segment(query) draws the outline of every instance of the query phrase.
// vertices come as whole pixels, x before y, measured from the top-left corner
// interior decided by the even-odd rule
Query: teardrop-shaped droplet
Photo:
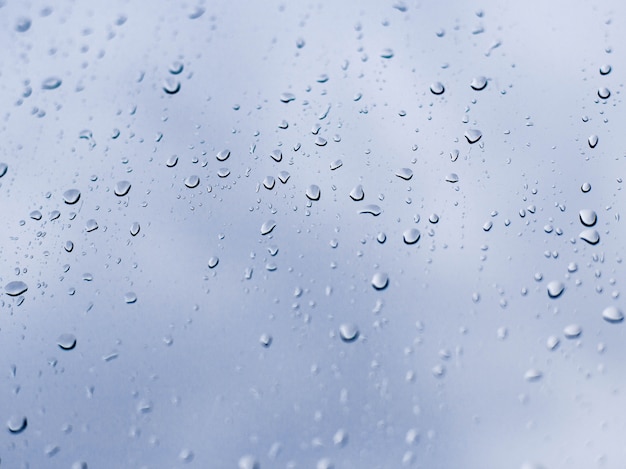
[[[604,320],[610,323],[621,323],[624,319],[624,315],[622,311],[618,308],[614,306],[609,306],[603,310],[602,315]]]
[[[181,88],[181,86],[180,82],[176,79],[172,77],[169,77],[164,80],[163,87],[163,89],[166,94],[173,95],[179,92]]]
[[[471,83],[470,85],[472,89],[479,91],[484,89],[487,85],[488,81],[486,77],[482,76],[478,76],[474,78],[473,78]]]
[[[446,176],[445,180],[448,182],[453,183],[457,183],[459,180],[459,176],[455,173],[450,173]]]
[[[591,190],[591,186],[590,183],[586,182],[581,185],[581,191],[584,193],[586,193],[590,191]]]
[[[597,220],[597,215],[595,211],[590,209],[583,209],[579,211],[579,217],[582,224],[586,226],[590,227],[595,225]]]
[[[131,183],[128,181],[124,180],[122,181],[118,181],[115,186],[114,188],[114,192],[116,196],[120,196],[121,197],[127,195],[131,188]]]
[[[598,244],[600,240],[600,236],[598,232],[599,231],[588,229],[590,230],[585,230],[580,233],[579,235],[580,239],[581,239],[592,245],[594,245]]]
[[[296,98],[294,94],[287,92],[285,92],[280,95],[280,101],[284,103],[288,103],[295,100]]]
[[[556,280],[548,283],[547,288],[548,296],[551,298],[557,298],[562,294],[565,289],[565,285],[561,282]]]
[[[362,185],[361,186],[360,184],[356,186],[350,191],[349,196],[355,201],[362,201],[365,195],[364,192]]]
[[[306,190],[306,197],[311,200],[315,201],[319,200],[321,193],[319,186],[315,185],[310,185]]]
[[[598,142],[598,136],[596,135],[592,135],[588,137],[588,144],[590,148],[595,148]]]
[[[270,190],[274,188],[275,184],[275,180],[274,177],[270,176],[266,176],[263,181],[263,185],[266,189]]]
[[[219,258],[217,256],[213,256],[209,259],[208,263],[208,267],[212,269],[216,267],[217,266],[219,262]]]
[[[600,87],[597,92],[598,96],[602,99],[607,99],[610,97],[611,93],[609,89],[605,87]]]
[[[360,214],[369,214],[374,216],[378,216],[382,213],[382,209],[377,205],[373,204],[369,204],[362,208],[357,212]]]
[[[217,153],[216,157],[218,161],[223,161],[227,160],[230,156],[230,150],[228,149],[224,149]]]
[[[340,325],[339,330],[340,336],[342,340],[347,343],[354,342],[359,336],[359,330],[356,324],[352,323],[344,323]]]
[[[440,95],[444,93],[445,89],[444,85],[440,82],[433,82],[430,87],[430,91],[435,95]]]
[[[480,140],[482,136],[482,132],[480,130],[476,129],[469,129],[465,131],[464,135],[467,140],[470,144],[474,144]]]
[[[75,189],[69,189],[63,193],[63,198],[65,203],[71,205],[77,203],[80,198],[81,194],[79,190]]]
[[[274,149],[270,154],[271,158],[277,162],[280,162],[282,159],[282,154],[281,150],[277,149]]]
[[[0,162],[0,178],[7,174],[8,169],[8,165],[6,163]]]
[[[53,90],[60,87],[62,83],[61,79],[57,77],[48,77],[43,81],[42,85],[42,89],[47,90]]]
[[[599,69],[600,74],[602,75],[606,75],[610,73],[612,69],[611,65],[607,64],[603,64]]]
[[[184,185],[188,188],[194,188],[198,186],[200,182],[200,180],[199,176],[195,175],[191,175],[187,177],[186,177],[184,181]]]
[[[85,225],[85,229],[87,232],[91,232],[97,229],[98,229],[98,224],[96,220],[94,219],[88,219]]]
[[[386,288],[388,286],[389,280],[388,276],[386,273],[382,272],[376,272],[373,276],[371,280],[371,283],[374,289],[378,290],[382,290]]]
[[[128,292],[124,294],[124,302],[127,304],[132,304],[136,302],[137,300],[137,295],[133,292]]]
[[[403,234],[403,239],[406,244],[410,245],[414,244],[418,242],[421,236],[421,235],[420,231],[416,228],[412,228],[405,230]]]
[[[264,222],[261,227],[261,231],[260,229],[262,235],[266,235],[272,232],[276,226],[277,225],[276,221],[272,220],[267,220],[269,221]]]
[[[10,433],[15,435],[23,432],[27,428],[28,424],[27,418],[24,416],[19,416],[15,415],[11,416],[7,422],[7,428]]]
[[[72,334],[68,333],[64,333],[59,336],[57,340],[57,345],[63,350],[69,351],[75,348],[77,343],[76,337]]]
[[[410,180],[413,176],[413,172],[411,169],[407,168],[402,168],[397,171],[396,171],[395,175],[400,178],[406,180]]]
[[[278,179],[284,184],[289,180],[290,176],[290,174],[286,171],[280,171],[278,175]]]
[[[12,281],[5,285],[5,293],[10,296],[17,296],[22,294],[26,292],[28,288],[27,284],[22,281]]]
[[[35,210],[30,212],[29,217],[34,220],[41,220],[42,218],[42,214],[39,210]]]
[[[132,236],[136,236],[140,231],[140,224],[137,222],[133,222],[130,228],[130,233]]]
[[[171,155],[166,162],[166,166],[171,168],[172,167],[176,166],[176,165],[178,162],[178,156],[176,155]]]
[[[61,214],[58,210],[53,210],[49,215],[49,220],[52,221],[53,221],[59,218]]]
[[[570,324],[564,328],[563,332],[566,338],[571,339],[579,338],[582,333],[582,329],[580,325],[576,324]]]

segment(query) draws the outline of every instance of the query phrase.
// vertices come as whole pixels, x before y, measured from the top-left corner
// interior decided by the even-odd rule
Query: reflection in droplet
[[[579,211],[579,217],[582,224],[590,227],[595,225],[597,220],[597,215],[595,211],[590,209],[583,209]]]
[[[85,225],[85,229],[87,232],[91,232],[97,229],[98,229],[98,224],[96,220],[94,219],[88,219]]]
[[[465,137],[470,144],[474,144],[480,140],[482,136],[482,132],[480,130],[476,129],[468,129],[464,134]]]
[[[547,287],[547,291],[550,298],[557,298],[562,294],[565,289],[565,285],[561,282],[556,280],[548,283]]]
[[[63,350],[69,351],[75,348],[77,343],[76,337],[72,334],[68,333],[64,333],[59,336],[57,340],[57,345]]]
[[[130,233],[132,236],[136,236],[140,231],[140,224],[137,222],[133,222],[130,228]]]
[[[588,137],[588,144],[590,148],[595,148],[599,140],[597,135],[592,135]]]
[[[488,82],[486,77],[482,76],[478,76],[474,78],[473,79],[470,85],[472,89],[479,91],[484,89],[487,85]]]
[[[602,315],[604,320],[610,323],[621,323],[624,319],[624,315],[622,311],[618,308],[614,306],[609,306],[603,310]]]
[[[357,212],[360,214],[370,214],[374,216],[378,216],[382,213],[382,209],[377,205],[373,204],[369,204],[362,208]]]
[[[269,220],[265,222],[264,222],[261,227],[261,231],[260,229],[262,235],[266,235],[272,232],[276,226],[278,224],[273,220]]]
[[[42,89],[47,90],[53,90],[60,87],[62,83],[61,79],[57,77],[48,77],[43,81],[42,85]]]
[[[311,200],[314,201],[319,200],[321,193],[319,186],[315,185],[310,185],[306,190],[306,197]]]
[[[218,161],[223,161],[227,160],[230,156],[230,150],[226,149],[224,149],[217,153],[216,157]]]
[[[411,169],[407,168],[402,168],[397,171],[396,171],[395,175],[400,178],[405,180],[409,180],[413,177],[413,173]]]
[[[580,233],[579,235],[580,239],[581,239],[592,245],[598,244],[600,240],[600,236],[598,232],[599,231],[588,229],[590,230],[585,230]]]
[[[444,93],[445,89],[444,85],[440,82],[435,82],[431,84],[430,89],[431,92],[436,95],[440,95]]]
[[[5,285],[5,293],[10,296],[17,296],[22,294],[26,292],[28,288],[27,284],[22,281],[16,280],[18,281],[12,281]]]
[[[212,269],[216,267],[217,266],[219,262],[219,258],[217,256],[213,256],[209,259],[208,263],[208,267]]]
[[[195,175],[191,175],[187,177],[186,177],[184,181],[184,185],[188,188],[194,188],[198,186],[200,182],[200,180],[199,176]]]
[[[356,324],[352,323],[342,323],[339,328],[340,336],[343,341],[347,343],[354,342],[358,338],[359,334],[359,330]]]
[[[80,198],[81,194],[79,190],[75,189],[69,189],[63,193],[63,198],[65,203],[71,205],[77,203]]]
[[[11,434],[18,434],[23,432],[27,428],[28,424],[27,418],[24,416],[12,415],[7,422],[7,426],[8,430]]]
[[[411,228],[406,230],[405,230],[403,234],[403,239],[406,244],[411,245],[416,243],[420,240],[421,235],[420,231],[416,228]]]
[[[611,93],[609,89],[605,87],[600,87],[597,92],[598,96],[602,99],[607,99],[610,97]]]
[[[566,338],[570,339],[574,339],[579,337],[582,333],[582,329],[580,325],[576,324],[570,324],[564,328],[563,332]]]
[[[132,184],[128,181],[124,180],[122,181],[118,181],[115,186],[114,188],[114,192],[116,196],[123,196],[127,195],[130,190]]]
[[[365,196],[364,191],[362,185],[358,184],[360,185],[355,186],[350,192],[349,195],[352,200],[357,201],[363,200],[364,196]]]
[[[280,162],[282,159],[282,154],[281,150],[277,149],[274,149],[270,154],[270,155],[276,162]]]
[[[388,276],[386,273],[382,272],[376,272],[373,276],[371,280],[371,283],[374,289],[378,290],[382,290],[386,288],[388,286],[389,280]]]
[[[124,294],[124,302],[127,304],[132,304],[136,302],[137,300],[137,295],[133,292],[128,292]]]

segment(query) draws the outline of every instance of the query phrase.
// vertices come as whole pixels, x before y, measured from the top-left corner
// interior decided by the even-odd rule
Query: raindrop
[[[319,83],[324,83],[328,81],[329,79],[328,75],[326,74],[322,74],[318,76],[317,81]]]
[[[600,74],[602,75],[606,75],[610,73],[612,69],[611,65],[607,64],[603,64],[599,69]]]
[[[273,189],[275,185],[275,181],[274,177],[270,176],[266,176],[263,181],[263,184],[266,189],[271,190]]]
[[[61,79],[57,77],[47,77],[42,83],[42,89],[47,90],[53,90],[60,87],[62,83]]]
[[[548,283],[547,288],[548,296],[551,298],[557,298],[562,294],[565,289],[565,285],[561,282],[556,280]]]
[[[65,333],[59,336],[57,340],[57,345],[63,350],[69,351],[75,348],[77,343],[76,337],[73,334]]]
[[[541,379],[543,375],[542,372],[536,369],[529,369],[524,375],[524,379],[529,382],[533,382],[537,381]]]
[[[388,59],[389,59],[393,58],[394,54],[393,50],[388,48],[386,49],[384,49],[381,54],[381,58]]]
[[[486,77],[482,76],[478,76],[474,78],[473,79],[471,83],[471,88],[478,91],[482,90],[486,87],[488,82]]]
[[[0,163],[0,178],[4,176],[7,172],[8,170],[8,165],[5,163]]]
[[[459,178],[457,174],[455,173],[451,173],[447,175],[445,179],[448,182],[453,183],[457,183],[459,180]]]
[[[603,310],[602,315],[603,319],[610,323],[621,323],[624,319],[624,315],[621,310],[614,306],[609,306]]]
[[[597,216],[596,212],[590,209],[582,209],[579,213],[579,217],[582,224],[590,227],[595,225],[597,220]]]
[[[374,216],[378,216],[382,213],[382,209],[377,205],[373,204],[369,204],[364,207],[357,212],[360,214],[370,214]]]
[[[611,93],[609,89],[605,87],[601,87],[603,88],[599,88],[597,92],[598,96],[602,99],[606,99],[610,97]]]
[[[460,153],[458,149],[455,149],[450,152],[450,157],[452,162],[458,161],[457,160],[460,155]]]
[[[61,214],[58,210],[53,210],[55,211],[50,212],[50,216],[49,217],[50,221],[51,221],[55,220],[59,218]]]
[[[600,240],[600,236],[598,232],[599,231],[588,229],[590,230],[585,230],[580,233],[579,235],[580,239],[581,239],[592,245],[598,244]]]
[[[403,239],[406,244],[410,245],[414,244],[418,242],[421,236],[421,235],[420,231],[416,228],[412,228],[405,230],[403,234]]]
[[[556,349],[560,343],[560,341],[557,337],[553,336],[549,336],[546,342],[546,346],[548,350],[552,351]]]
[[[35,210],[31,212],[30,211],[29,217],[34,220],[41,220],[42,216],[41,212],[39,210]]]
[[[484,231],[487,232],[492,228],[493,224],[494,223],[490,220],[486,222],[485,222],[482,228],[483,228]]]
[[[590,191],[591,190],[591,186],[590,183],[586,182],[581,185],[581,191],[584,193],[586,193]]]
[[[439,219],[439,216],[435,213],[434,213],[429,216],[429,222],[433,224],[434,224],[438,223]]]
[[[278,179],[284,184],[289,180],[290,176],[290,174],[286,171],[280,171],[278,175]]]
[[[91,232],[97,229],[98,229],[98,224],[96,220],[94,219],[90,219],[86,221],[85,229],[87,232]]]
[[[564,328],[563,332],[566,338],[571,339],[575,339],[579,337],[582,333],[582,329],[580,325],[576,324],[570,324]]]
[[[276,162],[280,162],[282,159],[282,154],[281,150],[277,149],[274,149],[270,154],[270,155]]]
[[[70,252],[72,251],[74,247],[74,243],[70,240],[66,241],[66,242],[64,246],[65,251],[66,249],[66,252]]]
[[[240,458],[238,462],[238,469],[260,469],[260,465],[256,459],[252,456],[248,455],[245,455]]]
[[[116,183],[114,190],[115,195],[120,197],[123,196],[127,195],[130,190],[132,184],[128,181],[123,180]]]
[[[598,142],[598,136],[596,135],[592,135],[588,137],[588,144],[590,148],[595,148]]]
[[[176,165],[178,162],[178,156],[176,155],[171,155],[166,162],[166,166],[171,168],[172,167],[176,166]]]
[[[445,89],[443,84],[440,82],[435,82],[431,84],[430,89],[431,92],[436,95],[440,95],[444,93]]]
[[[193,20],[199,18],[205,13],[205,9],[199,6],[196,6],[194,10],[188,15],[188,18]]]
[[[264,222],[261,227],[261,231],[260,229],[262,235],[266,235],[272,232],[276,226],[278,224],[273,220],[269,220],[265,222]]]
[[[224,178],[230,175],[230,170],[227,168],[220,168],[217,172],[218,177],[223,178]]]
[[[464,134],[465,137],[470,144],[474,144],[480,140],[482,136],[482,132],[480,130],[476,129],[468,129]]]
[[[411,169],[407,168],[401,168],[400,170],[396,171],[395,175],[400,178],[405,180],[409,180],[413,177],[413,173]]]
[[[315,201],[319,200],[321,193],[319,186],[315,185],[310,185],[306,190],[306,197],[311,200]]]
[[[280,100],[284,103],[288,103],[295,100],[296,98],[294,94],[287,92],[280,94]]]
[[[230,150],[226,149],[224,149],[217,153],[216,157],[218,161],[223,161],[227,160],[230,156]]]
[[[217,266],[219,262],[219,258],[217,256],[213,256],[209,259],[208,263],[208,267],[212,269],[216,267]]]
[[[383,290],[388,286],[389,280],[388,276],[386,273],[380,272],[376,272],[373,276],[371,282],[372,285],[374,289],[379,290]]]
[[[136,236],[140,231],[140,224],[137,222],[133,222],[130,228],[130,233],[132,236]]]
[[[182,62],[178,61],[174,61],[174,62],[170,64],[169,71],[171,74],[176,75],[180,74],[182,72],[184,68],[184,64]]]
[[[343,165],[343,163],[341,159],[340,159],[333,161],[330,165],[330,169],[333,170],[335,170],[339,168]]]
[[[81,194],[79,190],[75,189],[69,189],[63,193],[63,198],[65,203],[71,205],[77,203],[80,198]]]
[[[28,288],[27,284],[22,281],[12,281],[5,285],[5,293],[10,296],[17,296],[22,294],[26,292]]]
[[[127,304],[132,304],[136,302],[137,300],[137,295],[133,292],[128,292],[124,294],[124,302]]]
[[[340,336],[343,341],[347,343],[354,342],[359,336],[359,330],[355,323],[342,323],[339,328]]]
[[[343,447],[347,444],[348,440],[348,434],[345,429],[340,429],[334,434],[333,439],[333,443],[334,445],[339,447]]]
[[[194,460],[194,454],[191,450],[187,449],[182,449],[179,454],[179,459],[185,463],[188,463]]]
[[[23,432],[27,428],[28,422],[26,416],[11,416],[7,422],[7,426],[8,430],[11,434],[18,434]]]
[[[196,175],[192,175],[185,178],[184,183],[187,188],[194,188],[198,186],[200,182],[200,178]]]
[[[260,344],[265,348],[269,348],[272,344],[273,340],[272,336],[266,333],[264,333],[260,336],[259,340]]]
[[[317,136],[314,143],[318,146],[324,146],[327,144],[327,140],[324,138],[320,136]]]
[[[29,30],[32,24],[32,22],[30,18],[26,17],[22,17],[18,18],[15,25],[15,29],[16,31],[21,33],[25,32]]]
[[[180,82],[172,77],[168,77],[168,78],[164,80],[163,86],[163,90],[168,94],[173,95],[179,92],[181,88],[181,86]]]

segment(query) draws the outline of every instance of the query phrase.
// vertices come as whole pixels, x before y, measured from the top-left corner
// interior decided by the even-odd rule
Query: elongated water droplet
[[[389,59],[393,58],[394,54],[393,50],[388,48],[386,49],[384,49],[381,53],[381,58],[388,59]]]
[[[386,273],[380,272],[376,272],[373,276],[371,282],[373,288],[377,290],[381,290],[385,289],[388,285],[389,281],[388,275]]]
[[[72,334],[68,333],[64,333],[59,336],[57,340],[57,345],[63,350],[69,351],[75,348],[77,343],[76,337]]]
[[[598,244],[600,240],[600,236],[598,232],[599,231],[588,229],[590,230],[585,230],[580,233],[579,235],[580,239],[581,239],[592,245],[594,245]]]
[[[42,216],[41,212],[39,210],[35,210],[30,212],[29,217],[34,220],[41,220]]]
[[[208,267],[212,269],[216,267],[217,266],[219,262],[219,258],[217,256],[213,256],[209,259],[208,263]]]
[[[127,304],[132,304],[136,302],[137,300],[137,295],[133,292],[128,292],[124,294],[124,302]]]
[[[611,93],[609,89],[605,87],[600,87],[597,92],[598,96],[602,99],[607,99],[610,97]]]
[[[133,222],[130,228],[130,233],[132,236],[136,236],[140,231],[140,224],[137,222]]]
[[[604,320],[610,323],[621,323],[624,319],[624,315],[622,311],[618,308],[614,306],[609,306],[603,310],[602,315]]]
[[[582,224],[590,227],[595,225],[597,220],[597,216],[596,212],[590,209],[582,209],[579,213],[579,217]]]
[[[342,323],[339,328],[340,336],[343,341],[347,343],[354,342],[358,338],[359,334],[359,330],[356,324],[352,323]]]
[[[286,171],[282,171],[278,173],[278,178],[284,185],[289,180],[290,176],[290,174]]]
[[[484,223],[483,227],[482,227],[485,232],[486,232],[490,231],[493,225],[493,222],[490,220],[488,220],[488,221]]]
[[[420,231],[416,228],[412,228],[405,230],[403,234],[403,239],[406,244],[410,245],[414,244],[418,242],[421,236],[421,235]]]
[[[580,325],[576,324],[571,324],[565,327],[563,332],[566,338],[571,339],[579,338],[582,333],[582,329]]]
[[[186,177],[184,181],[184,185],[188,188],[194,188],[198,186],[200,182],[200,180],[199,176],[195,175],[189,175],[191,176]]]
[[[364,192],[362,185],[361,186],[360,184],[356,186],[350,191],[349,196],[355,201],[362,201],[365,195]]]
[[[63,193],[63,198],[65,203],[71,205],[77,203],[80,198],[81,194],[79,190],[75,189],[69,189]]]
[[[74,243],[70,240],[66,241],[66,242],[64,246],[65,251],[66,249],[66,252],[70,252],[72,251],[74,247]]]
[[[281,150],[277,149],[274,149],[270,154],[271,158],[275,160],[276,162],[280,162],[282,159],[282,154]]]
[[[61,79],[57,77],[48,77],[43,81],[42,85],[42,89],[47,90],[52,90],[56,89],[60,87],[62,83]]]
[[[478,76],[474,78],[473,79],[471,83],[471,88],[478,91],[482,90],[486,87],[488,82],[486,77],[482,76]]]
[[[61,214],[58,210],[53,210],[49,215],[49,220],[52,221],[53,221],[59,218]]]
[[[331,170],[335,170],[339,168],[343,165],[343,163],[341,159],[334,160],[336,161],[331,162],[330,167]]]
[[[599,69],[600,74],[602,75],[606,75],[610,73],[612,69],[611,65],[607,64],[603,64]]]
[[[321,193],[320,188],[316,185],[310,185],[306,190],[306,197],[311,200],[315,201],[319,200]]]
[[[598,136],[596,135],[592,135],[588,137],[588,144],[590,148],[595,148],[598,142]]]
[[[22,281],[12,281],[5,285],[5,293],[10,296],[17,296],[22,294],[26,292],[28,288],[27,284]]]
[[[453,183],[457,183],[459,180],[459,176],[455,173],[450,173],[446,176],[445,180],[448,182]]]
[[[131,183],[128,181],[123,180],[116,183],[114,190],[115,195],[121,197],[127,195],[131,188]]]
[[[97,229],[98,229],[98,224],[96,220],[94,219],[88,219],[85,225],[85,229],[87,232],[91,232]]]
[[[369,204],[362,208],[357,212],[360,214],[369,214],[374,216],[378,216],[382,213],[382,209],[377,205],[373,204]]]
[[[324,138],[320,136],[317,136],[314,143],[318,146],[324,146],[327,144],[327,140]]]
[[[8,165],[6,163],[0,162],[0,178],[7,174],[8,169]]]
[[[166,162],[166,166],[171,168],[172,167],[176,166],[176,165],[178,162],[178,156],[176,155],[171,155]]]
[[[474,144],[480,140],[482,136],[482,132],[480,130],[476,129],[469,129],[465,131],[464,135],[467,140],[470,144]]]
[[[7,422],[7,428],[10,433],[16,435],[22,433],[27,428],[28,424],[27,418],[24,416],[19,416],[15,415],[11,416]]]
[[[230,156],[230,150],[228,149],[224,149],[217,153],[216,157],[218,161],[223,161],[227,160]]]
[[[548,283],[547,287],[547,291],[550,298],[557,298],[562,294],[565,289],[565,285],[561,282],[556,280]]]
[[[266,235],[272,232],[276,226],[278,224],[273,220],[269,220],[265,222],[264,222],[261,227],[261,231],[260,229],[262,235]]]
[[[294,94],[287,92],[285,92],[280,95],[280,101],[284,103],[288,103],[295,100],[296,98]]]
[[[430,91],[435,95],[440,95],[444,93],[445,89],[444,85],[440,82],[433,82],[430,87]]]
[[[395,175],[400,178],[406,180],[410,180],[413,176],[413,172],[411,169],[407,168],[402,168],[397,171],[396,171]]]

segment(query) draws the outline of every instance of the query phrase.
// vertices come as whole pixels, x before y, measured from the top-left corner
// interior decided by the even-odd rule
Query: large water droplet
[[[35,210],[30,212],[29,217],[34,220],[41,220],[42,216],[41,212],[39,210]]]
[[[389,59],[393,58],[394,54],[393,50],[388,48],[386,49],[384,49],[381,54],[381,58],[388,59]]]
[[[284,103],[288,103],[295,100],[296,98],[294,94],[287,92],[280,94],[280,100]]]
[[[582,333],[582,329],[580,325],[576,324],[570,324],[564,328],[563,332],[566,338],[571,339],[579,338]]]
[[[270,155],[276,162],[280,162],[282,159],[282,154],[281,150],[277,149],[274,149],[270,154]]]
[[[227,168],[219,168],[217,172],[218,177],[223,178],[225,178],[230,175],[230,170]]]
[[[598,142],[598,136],[596,135],[592,135],[588,137],[588,144],[590,148],[595,148]]]
[[[588,229],[590,230],[585,230],[580,233],[579,235],[580,239],[581,239],[592,245],[598,244],[600,240],[600,236],[598,232],[599,231]]]
[[[27,284],[22,281],[12,281],[5,285],[5,293],[10,296],[17,296],[22,294],[26,292],[28,288]]]
[[[611,93],[609,89],[605,87],[600,87],[597,92],[598,96],[602,99],[607,99],[610,97]]]
[[[331,162],[330,167],[331,170],[335,170],[339,168],[343,165],[343,163],[341,159],[334,160],[336,161]]]
[[[411,169],[407,168],[402,168],[397,171],[396,171],[395,175],[400,178],[406,180],[410,180],[413,176],[413,172]]]
[[[624,315],[622,311],[618,308],[614,306],[609,306],[603,310],[602,315],[603,319],[610,323],[621,323],[624,319]]]
[[[468,129],[464,134],[465,137],[470,144],[474,144],[480,140],[482,136],[482,132],[480,130],[476,129]]]
[[[198,186],[200,182],[200,180],[199,176],[195,175],[191,175],[187,177],[186,177],[184,181],[185,186],[188,188],[194,188]]]
[[[114,188],[114,192],[116,196],[123,196],[127,195],[131,188],[131,183],[128,181],[125,180],[117,182]]]
[[[562,294],[565,289],[565,285],[560,281],[556,281],[556,280],[548,283],[547,287],[547,291],[550,298],[557,298]]]
[[[590,227],[595,225],[597,220],[597,216],[596,212],[590,209],[582,209],[579,213],[579,217],[582,224]]]
[[[362,208],[357,212],[360,214],[370,214],[374,216],[378,216],[382,213],[382,209],[377,205],[373,204],[369,204]]]
[[[327,140],[324,138],[320,136],[317,136],[314,142],[317,146],[324,146],[327,144]]]
[[[416,228],[411,228],[406,230],[405,230],[403,234],[403,239],[406,244],[411,245],[416,243],[420,240],[421,235],[420,231]]]
[[[98,224],[96,220],[94,219],[88,219],[85,225],[85,229],[87,232],[91,232],[97,229],[98,229]]]
[[[360,184],[356,186],[350,191],[349,196],[355,201],[362,201],[365,195],[364,192],[362,185],[361,186]]]
[[[72,334],[68,333],[64,333],[59,336],[57,340],[57,345],[63,350],[69,351],[75,348],[77,343],[76,337]]]
[[[444,93],[445,89],[444,85],[440,82],[435,82],[431,84],[430,89],[431,92],[436,95],[440,95]]]
[[[62,83],[61,79],[57,77],[48,77],[43,81],[42,85],[42,89],[47,90],[53,90],[60,87]]]
[[[376,272],[373,276],[371,280],[371,283],[374,289],[378,290],[382,290],[386,288],[388,286],[389,280],[388,276],[386,273],[382,272]]]
[[[75,189],[69,189],[63,193],[63,198],[65,203],[71,205],[77,203],[80,198],[81,194],[79,190]]]
[[[272,232],[276,226],[277,225],[276,221],[272,220],[267,220],[269,221],[264,222],[261,227],[261,231],[260,229],[262,235],[266,235]]]
[[[306,197],[311,200],[314,201],[319,200],[321,193],[320,188],[316,185],[310,185],[306,190]]]
[[[7,422],[7,426],[8,430],[11,434],[18,434],[23,432],[27,428],[28,422],[26,416],[19,416],[15,415],[11,416]]]
[[[339,328],[340,336],[343,341],[347,343],[354,342],[358,338],[359,334],[359,330],[356,324],[352,323],[342,323]]]
[[[486,77],[482,76],[478,76],[474,78],[473,79],[471,83],[471,88],[478,91],[482,90],[486,87],[488,82]]]
[[[227,160],[230,156],[230,150],[228,149],[224,149],[217,153],[216,157],[218,161],[223,161]]]

